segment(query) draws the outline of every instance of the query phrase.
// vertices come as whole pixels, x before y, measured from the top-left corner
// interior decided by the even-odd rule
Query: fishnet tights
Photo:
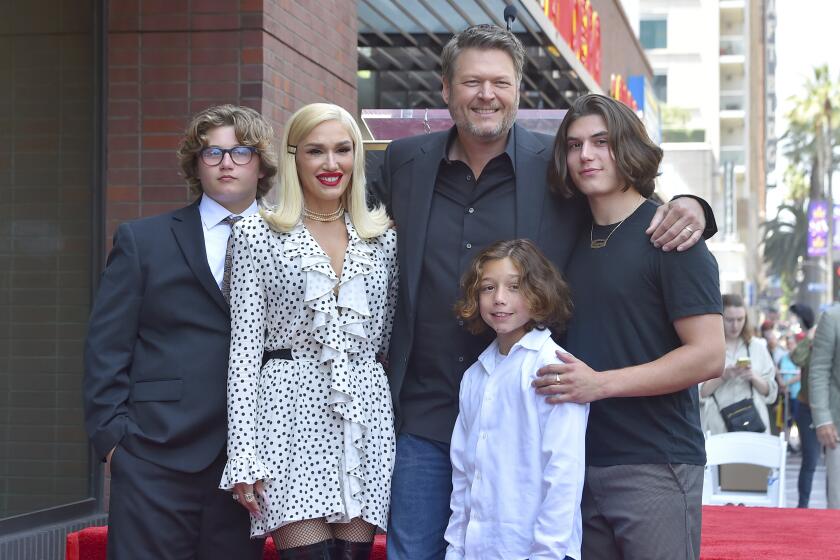
[[[276,548],[281,549],[288,549],[311,545],[334,538],[352,542],[372,542],[375,531],[375,526],[356,517],[348,523],[328,523],[322,518],[301,521],[288,524],[272,532]]]

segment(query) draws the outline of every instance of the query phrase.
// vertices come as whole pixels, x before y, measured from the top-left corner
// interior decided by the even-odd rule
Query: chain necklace
[[[319,222],[330,222],[335,221],[342,217],[345,211],[343,205],[340,205],[336,211],[329,213],[318,213],[310,210],[304,206],[303,212],[304,217]]]
[[[602,248],[606,246],[608,241],[613,234],[624,222],[629,216],[627,216],[616,225],[609,233],[606,238],[593,239],[594,223],[594,219],[591,225],[590,232],[590,248],[594,249],[598,249]]]
[[[595,249],[604,248],[613,234],[635,211],[644,201],[644,196],[634,210],[632,211],[613,228],[605,238],[593,239],[594,227],[594,217],[591,224],[590,231],[590,248]]]

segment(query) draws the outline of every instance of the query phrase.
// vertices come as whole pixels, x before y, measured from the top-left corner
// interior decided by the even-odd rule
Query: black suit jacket
[[[426,233],[438,169],[445,152],[449,131],[396,140],[387,148],[380,170],[370,183],[372,194],[385,204],[396,225],[398,233],[398,255],[400,271],[399,298],[389,352],[389,379],[398,425],[400,420],[400,394],[412,347],[415,323],[416,301],[426,240]],[[553,263],[562,270],[570,255],[583,219],[590,214],[584,198],[564,199],[546,189],[548,166],[552,159],[553,136],[533,132],[514,124],[515,158],[516,236],[533,240]]]
[[[226,383],[230,334],[229,309],[208,267],[198,202],[170,213],[119,225],[93,308],[85,350],[84,400],[87,432],[99,457],[104,458],[116,444],[155,464],[183,472],[197,472],[207,467],[218,457],[226,441]]]

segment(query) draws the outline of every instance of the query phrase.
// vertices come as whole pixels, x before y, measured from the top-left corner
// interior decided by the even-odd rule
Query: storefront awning
[[[504,27],[503,12],[508,4],[517,7],[517,17],[512,28],[526,48],[527,60],[523,78],[521,107],[526,108],[567,108],[572,100],[586,92],[601,92],[598,85],[579,62],[570,48],[545,16],[539,2],[532,0],[358,0],[358,58],[359,72],[377,72],[380,99],[393,99],[392,106],[409,107],[444,107],[440,92],[440,51],[453,34],[471,25],[491,23]]]

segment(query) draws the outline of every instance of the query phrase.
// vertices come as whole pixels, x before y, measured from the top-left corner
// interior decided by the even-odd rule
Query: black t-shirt
[[[622,368],[652,362],[682,345],[672,322],[683,317],[722,312],[717,263],[703,241],[684,252],[664,252],[653,247],[645,231],[656,210],[654,202],[646,201],[614,231],[604,248],[590,248],[590,222],[581,234],[566,271],[575,307],[567,332],[566,348],[596,371]],[[587,432],[586,450],[588,466],[608,466],[622,464],[705,464],[704,440],[700,425],[697,386],[661,396],[606,399],[592,403]],[[606,238],[613,226],[594,226],[594,238]]]

